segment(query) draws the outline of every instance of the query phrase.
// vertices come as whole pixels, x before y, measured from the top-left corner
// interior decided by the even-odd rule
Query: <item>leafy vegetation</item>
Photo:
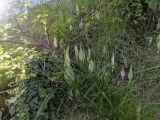
[[[8,0],[12,5],[10,9],[14,14],[8,14],[7,22],[1,23],[0,32],[1,42],[0,53],[0,119],[5,120],[89,120],[156,120],[160,119],[160,89],[159,52],[160,46],[159,39],[159,20],[160,10],[159,6],[160,4],[158,0],[129,0],[131,1],[115,0],[110,1],[102,0],[61,0],[57,2],[42,2],[41,4],[31,5],[26,1],[19,2],[16,0]]]

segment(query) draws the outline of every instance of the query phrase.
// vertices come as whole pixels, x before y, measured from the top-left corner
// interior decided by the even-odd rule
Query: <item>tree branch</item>
[[[41,44],[28,43],[18,41],[8,40],[0,40],[0,43],[11,43],[24,45],[31,46],[41,46]]]

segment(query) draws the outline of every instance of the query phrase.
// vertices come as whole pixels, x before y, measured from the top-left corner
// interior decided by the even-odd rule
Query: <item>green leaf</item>
[[[41,87],[43,86],[39,86],[38,89],[38,93],[40,98],[42,98],[46,96],[47,94],[45,89],[43,88]]]
[[[44,111],[48,103],[54,96],[52,93],[49,93],[46,97],[45,99],[40,106],[38,110],[34,119],[34,120],[38,120],[39,115]]]
[[[152,0],[148,2],[150,8],[155,11],[157,7],[158,3],[158,0]]]
[[[69,45],[66,50],[65,58],[64,67],[65,69],[64,78],[67,80],[65,81],[69,84],[73,84],[71,83],[75,80],[74,71],[70,64],[69,51]]]
[[[65,78],[67,83],[70,84],[72,84],[75,79],[74,71],[72,67],[70,66],[67,67],[66,65],[65,73],[64,74],[64,78]]]
[[[38,101],[38,97],[34,97],[29,103],[29,104],[33,109],[37,109],[39,107],[37,105]],[[32,95],[31,97],[33,97]]]

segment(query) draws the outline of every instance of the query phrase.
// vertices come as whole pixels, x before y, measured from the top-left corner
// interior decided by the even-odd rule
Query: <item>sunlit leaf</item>
[[[26,7],[30,6],[30,3],[28,2],[24,2],[24,6]]]
[[[11,59],[11,56],[7,54],[5,54],[4,57],[9,59],[10,57]]]
[[[17,50],[23,50],[25,48],[21,47],[18,47]]]
[[[6,24],[4,28],[7,29],[11,28],[13,26],[11,25],[13,24],[10,23]]]
[[[44,13],[43,16],[44,17],[48,17],[48,13]]]
[[[44,25],[48,24],[47,23],[46,19],[41,19],[40,22]]]
[[[41,14],[40,14],[36,16],[38,17],[36,18],[41,18]]]
[[[4,54],[3,53],[3,50],[0,46],[0,55]]]

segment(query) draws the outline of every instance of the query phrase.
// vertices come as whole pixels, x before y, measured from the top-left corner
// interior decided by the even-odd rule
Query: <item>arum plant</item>
[[[113,53],[111,60],[112,69],[112,73],[113,72],[115,68],[115,57]]]
[[[157,38],[158,43],[157,41],[158,54],[160,51],[160,34]]]
[[[121,76],[123,80],[125,76],[125,73],[124,66],[121,71]]]
[[[76,59],[78,59],[79,53],[79,51],[77,45],[75,45],[74,52],[75,50],[75,55]]]
[[[91,51],[88,47],[88,51],[87,60],[88,62],[91,58]]]
[[[128,83],[131,83],[131,81],[133,78],[133,69],[131,64],[130,69],[128,75],[128,79],[129,79]]]
[[[75,78],[74,71],[71,65],[70,59],[69,56],[69,45],[66,50],[65,56],[64,67],[65,70],[64,77],[66,81],[69,85],[72,85],[73,81],[74,83]]]
[[[77,4],[76,5],[76,12],[78,16],[80,12],[80,10]]]
[[[79,60],[82,62],[84,62],[85,58],[85,53],[81,46],[80,45],[79,56]]]
[[[95,62],[91,61],[89,61],[89,66],[88,67],[89,71],[93,72],[95,68]]]
[[[58,42],[56,36],[54,39],[54,47],[57,48],[58,46]]]

